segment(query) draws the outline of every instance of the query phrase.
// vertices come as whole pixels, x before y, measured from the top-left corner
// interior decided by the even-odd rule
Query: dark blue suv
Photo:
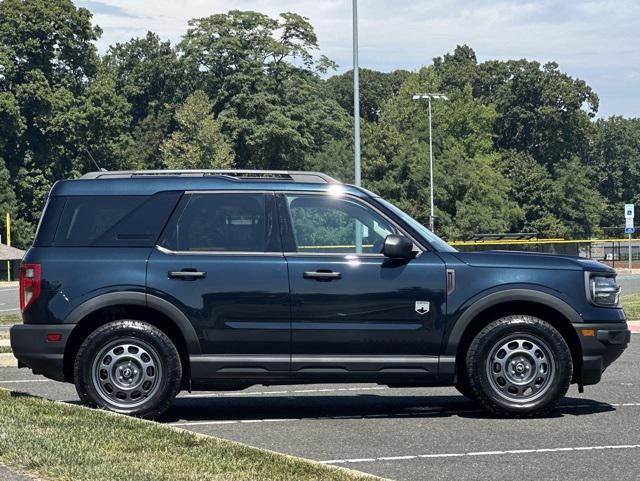
[[[500,415],[540,415],[552,409],[573,382],[581,387],[598,382],[605,368],[623,352],[630,340],[613,269],[583,258],[518,252],[458,252],[402,211],[375,194],[317,173],[249,171],[143,171],[135,172],[97,172],[53,185],[34,241],[21,267],[20,296],[24,323],[11,329],[11,345],[20,365],[58,381],[74,383],[85,404],[150,418],[166,410],[180,390],[235,390],[258,384],[370,382],[396,387],[455,385],[461,393]]]

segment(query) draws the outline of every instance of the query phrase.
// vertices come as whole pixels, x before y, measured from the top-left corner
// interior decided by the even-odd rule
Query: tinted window
[[[151,196],[83,196],[66,198],[54,240],[54,246],[153,246],[181,194],[177,192],[164,192]]]
[[[47,199],[44,209],[39,222],[34,241],[34,245],[39,246],[44,246],[51,245],[53,242],[56,234],[56,230],[59,224],[60,217],[65,206],[66,201],[66,197],[56,197],[54,196]]]
[[[338,198],[327,196],[295,196],[291,195],[287,197],[297,252],[324,253],[380,253],[386,236],[396,232],[395,228],[375,211],[350,199]],[[361,250],[357,247],[359,231],[361,239]]]
[[[225,251],[248,252],[264,252],[268,250],[266,246],[267,230],[265,199],[263,194],[232,194],[217,193],[213,194],[192,194],[186,200],[183,208],[169,224],[160,244],[169,249],[179,251]]]

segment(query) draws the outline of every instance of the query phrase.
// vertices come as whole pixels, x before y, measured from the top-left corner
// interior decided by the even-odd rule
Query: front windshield
[[[416,220],[389,202],[379,197],[375,199],[390,210],[416,231],[432,245],[437,251],[446,252],[457,252],[457,250],[448,244]]]

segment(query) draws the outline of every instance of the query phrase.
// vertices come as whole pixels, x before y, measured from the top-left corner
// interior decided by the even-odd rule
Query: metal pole
[[[430,160],[430,213],[429,222],[431,231],[434,232],[434,196],[433,173],[433,158],[432,135],[432,116],[431,101],[431,97],[429,97],[428,100],[429,126],[429,138]]]
[[[354,163],[355,173],[354,178],[356,187],[361,185],[361,163],[360,140],[360,115],[359,92],[359,68],[358,45],[358,29],[357,6],[357,0],[353,0],[353,87],[354,95],[353,99],[354,121]],[[355,247],[356,253],[362,253],[362,224],[356,219],[355,226]]]
[[[6,216],[6,231],[7,245],[10,246],[11,244],[11,220],[10,215],[7,211]],[[11,281],[11,261],[7,260],[7,281]]]
[[[354,96],[353,100],[354,120],[354,147],[355,169],[355,185],[360,187],[361,183],[360,133],[360,115],[359,92],[359,69],[358,46],[358,30],[357,7],[357,0],[353,0],[353,82]]]
[[[628,235],[628,258],[629,256],[628,263],[628,267],[631,272],[632,268],[632,235],[630,232]]]

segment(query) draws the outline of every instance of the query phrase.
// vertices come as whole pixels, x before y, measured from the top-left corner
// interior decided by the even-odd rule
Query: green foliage
[[[206,94],[202,91],[196,91],[187,98],[183,105],[176,110],[175,117],[177,128],[160,148],[166,166],[170,169],[202,169],[229,168],[233,166],[233,156],[230,145],[221,133],[217,122],[212,115],[212,105]]]
[[[375,71],[362,68],[359,73],[360,107],[360,116],[371,122],[377,121],[387,101],[398,94],[403,83],[409,77],[410,72],[403,70],[398,70],[388,73]],[[343,74],[330,77],[326,82],[327,91],[339,104],[346,111],[353,116],[353,69]]]
[[[638,188],[640,184],[640,119],[627,119],[620,117],[612,117],[606,120],[600,119],[595,122],[589,159],[589,163],[595,172],[595,183],[606,200],[608,205],[604,212],[604,225],[624,225],[624,220],[621,205],[629,202],[640,203],[640,192]]]
[[[87,9],[76,8],[70,0],[4,0],[0,2],[0,157],[0,210],[13,214],[13,243],[24,248],[30,242],[48,190],[56,180],[95,170],[91,156],[102,168],[240,168],[320,170],[348,182],[353,180],[353,71],[324,78],[337,65],[320,54],[318,39],[308,19],[289,11],[274,18],[258,12],[236,10],[191,20],[183,39],[175,46],[153,33],[112,46],[101,59],[94,44],[101,34]],[[615,117],[593,121],[598,108],[598,96],[585,82],[560,71],[557,64],[520,60],[478,62],[475,50],[463,44],[417,71],[379,72],[361,69],[362,163],[364,187],[381,194],[425,224],[429,217],[429,135],[427,102],[411,100],[417,92],[445,92],[451,100],[432,102],[436,231],[450,239],[479,233],[517,231],[537,232],[541,237],[578,237],[600,235],[603,227],[620,226],[620,204],[640,200],[640,120]]]
[[[225,132],[232,139],[237,166],[241,168],[302,168],[305,157],[318,151],[325,143],[345,135],[348,128],[348,117],[336,102],[323,96],[323,85],[316,72],[325,70],[328,65],[327,59],[314,60],[313,53],[317,48],[317,39],[309,20],[294,13],[283,13],[278,20],[256,12],[235,11],[191,21],[187,32],[179,46],[187,69],[214,102],[214,110]]]
[[[605,207],[605,203],[602,197],[598,192],[593,182],[593,175],[590,169],[586,166],[575,156],[557,166],[555,170],[555,181],[551,195],[551,201],[556,217],[561,220],[566,229],[568,238],[587,238],[600,234],[599,219]]]
[[[117,91],[126,98],[131,105],[132,120],[136,124],[151,115],[160,115],[167,105],[183,99],[191,86],[189,79],[186,75],[183,63],[179,60],[177,52],[169,42],[163,42],[157,34],[148,32],[145,38],[135,38],[125,43],[118,43],[110,48],[104,59],[106,67],[115,73]]]
[[[91,14],[87,9],[75,7],[71,0],[3,0],[0,4],[0,43],[3,53],[3,74],[7,83],[14,84],[23,83],[33,70],[41,71],[50,83],[62,83],[73,89],[81,88],[82,83],[96,72],[98,60],[94,42],[101,34],[101,29],[91,24]]]

